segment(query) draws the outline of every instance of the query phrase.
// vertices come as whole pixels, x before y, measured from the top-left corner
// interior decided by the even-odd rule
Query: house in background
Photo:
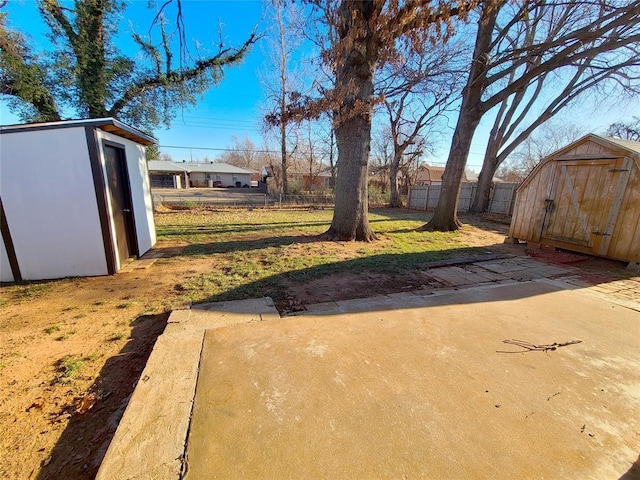
[[[142,255],[156,243],[156,236],[145,147],[156,143],[155,139],[112,118],[27,124],[0,127],[0,231],[0,281],[36,280],[80,276],[116,274],[128,258]]]
[[[152,160],[148,162],[148,169],[150,174],[151,186],[153,188],[183,188],[189,185],[188,170],[180,164],[172,161]]]
[[[182,164],[188,170],[190,186],[197,187],[249,187],[251,184],[252,171],[240,168],[235,166],[222,163],[194,163],[188,162]]]
[[[465,172],[466,177],[466,181],[472,183],[476,183],[478,182],[479,174],[475,172],[471,171],[472,172]],[[492,183],[496,184],[499,183],[505,183],[504,180],[494,176],[493,178],[492,176]]]
[[[416,186],[425,186],[442,185],[442,176],[445,170],[445,167],[432,166],[424,165],[420,167],[418,172],[416,176]],[[466,174],[466,172],[463,172],[462,181],[463,183],[468,181]]]
[[[154,188],[177,188],[200,187],[247,187],[251,186],[253,171],[222,163],[171,162],[167,161],[149,161],[149,170],[152,184]]]
[[[319,170],[311,171],[303,165],[291,164],[287,170],[287,176],[289,193],[308,192],[325,192],[331,190],[332,182],[331,174],[329,169],[323,168]],[[267,176],[271,179],[268,183],[270,192],[274,193],[280,190],[281,186],[276,184],[273,180],[274,176],[270,169],[263,168],[263,174],[266,170]]]

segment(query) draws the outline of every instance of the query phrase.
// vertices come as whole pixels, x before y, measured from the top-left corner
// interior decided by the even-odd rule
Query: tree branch
[[[42,12],[44,13],[46,17],[55,21],[57,27],[61,29],[64,33],[72,47],[75,49],[78,41],[78,35],[75,31],[71,23],[65,15],[63,9],[59,4],[57,0],[43,0],[40,6]]]
[[[203,60],[197,61],[193,67],[181,71],[171,70],[163,74],[145,78],[127,88],[121,97],[113,103],[113,105],[108,112],[111,116],[115,116],[132,101],[141,96],[146,92],[161,87],[170,87],[178,85],[200,77],[211,71],[215,71],[214,75],[220,75],[220,71],[222,67],[234,64],[243,58],[250,47],[257,39],[255,32],[251,36],[240,49],[235,50],[229,49],[225,49],[213,57]]]

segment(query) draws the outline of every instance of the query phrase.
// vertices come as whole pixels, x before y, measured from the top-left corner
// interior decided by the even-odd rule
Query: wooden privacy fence
[[[513,211],[516,190],[519,184],[517,183],[498,183],[493,186],[491,193],[488,211],[492,213],[511,215]],[[432,210],[436,208],[441,192],[441,185],[433,185],[429,186],[411,186],[408,198],[408,207],[413,209],[426,210]],[[477,183],[463,183],[460,190],[458,207],[458,211],[469,211],[477,189]]]

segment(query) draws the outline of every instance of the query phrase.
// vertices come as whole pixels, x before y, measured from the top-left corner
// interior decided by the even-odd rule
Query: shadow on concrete
[[[640,456],[639,454],[638,458],[627,472],[618,479],[619,480],[640,480]]]
[[[84,413],[77,413],[75,405],[59,413],[71,415],[70,421],[52,452],[50,462],[42,467],[37,477],[38,480],[52,480],[57,479],[74,480],[94,478],[136,385],[158,336],[163,332],[169,316],[169,312],[156,315],[143,315],[133,321],[131,337],[119,353],[107,360],[89,391],[96,395],[98,399],[93,407]]]

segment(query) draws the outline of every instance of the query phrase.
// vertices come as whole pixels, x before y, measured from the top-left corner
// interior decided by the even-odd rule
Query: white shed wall
[[[84,127],[50,130],[39,130],[0,134],[0,192],[18,261],[23,279],[46,279],[70,276],[103,275],[108,273],[97,205]]]
[[[4,240],[0,234],[0,281],[5,282],[13,282],[14,280],[6,249],[5,245]]]
[[[150,189],[150,180],[147,168],[145,147],[137,143],[101,130],[97,130],[101,163],[103,170],[104,178],[107,178],[102,140],[105,140],[124,145],[128,169],[135,221],[138,246],[140,255],[148,251],[156,242],[156,234],[153,213],[153,207]],[[109,194],[107,199],[111,217],[113,218]],[[111,222],[112,238],[116,238],[113,222]],[[120,268],[122,261],[118,258],[118,268]]]

